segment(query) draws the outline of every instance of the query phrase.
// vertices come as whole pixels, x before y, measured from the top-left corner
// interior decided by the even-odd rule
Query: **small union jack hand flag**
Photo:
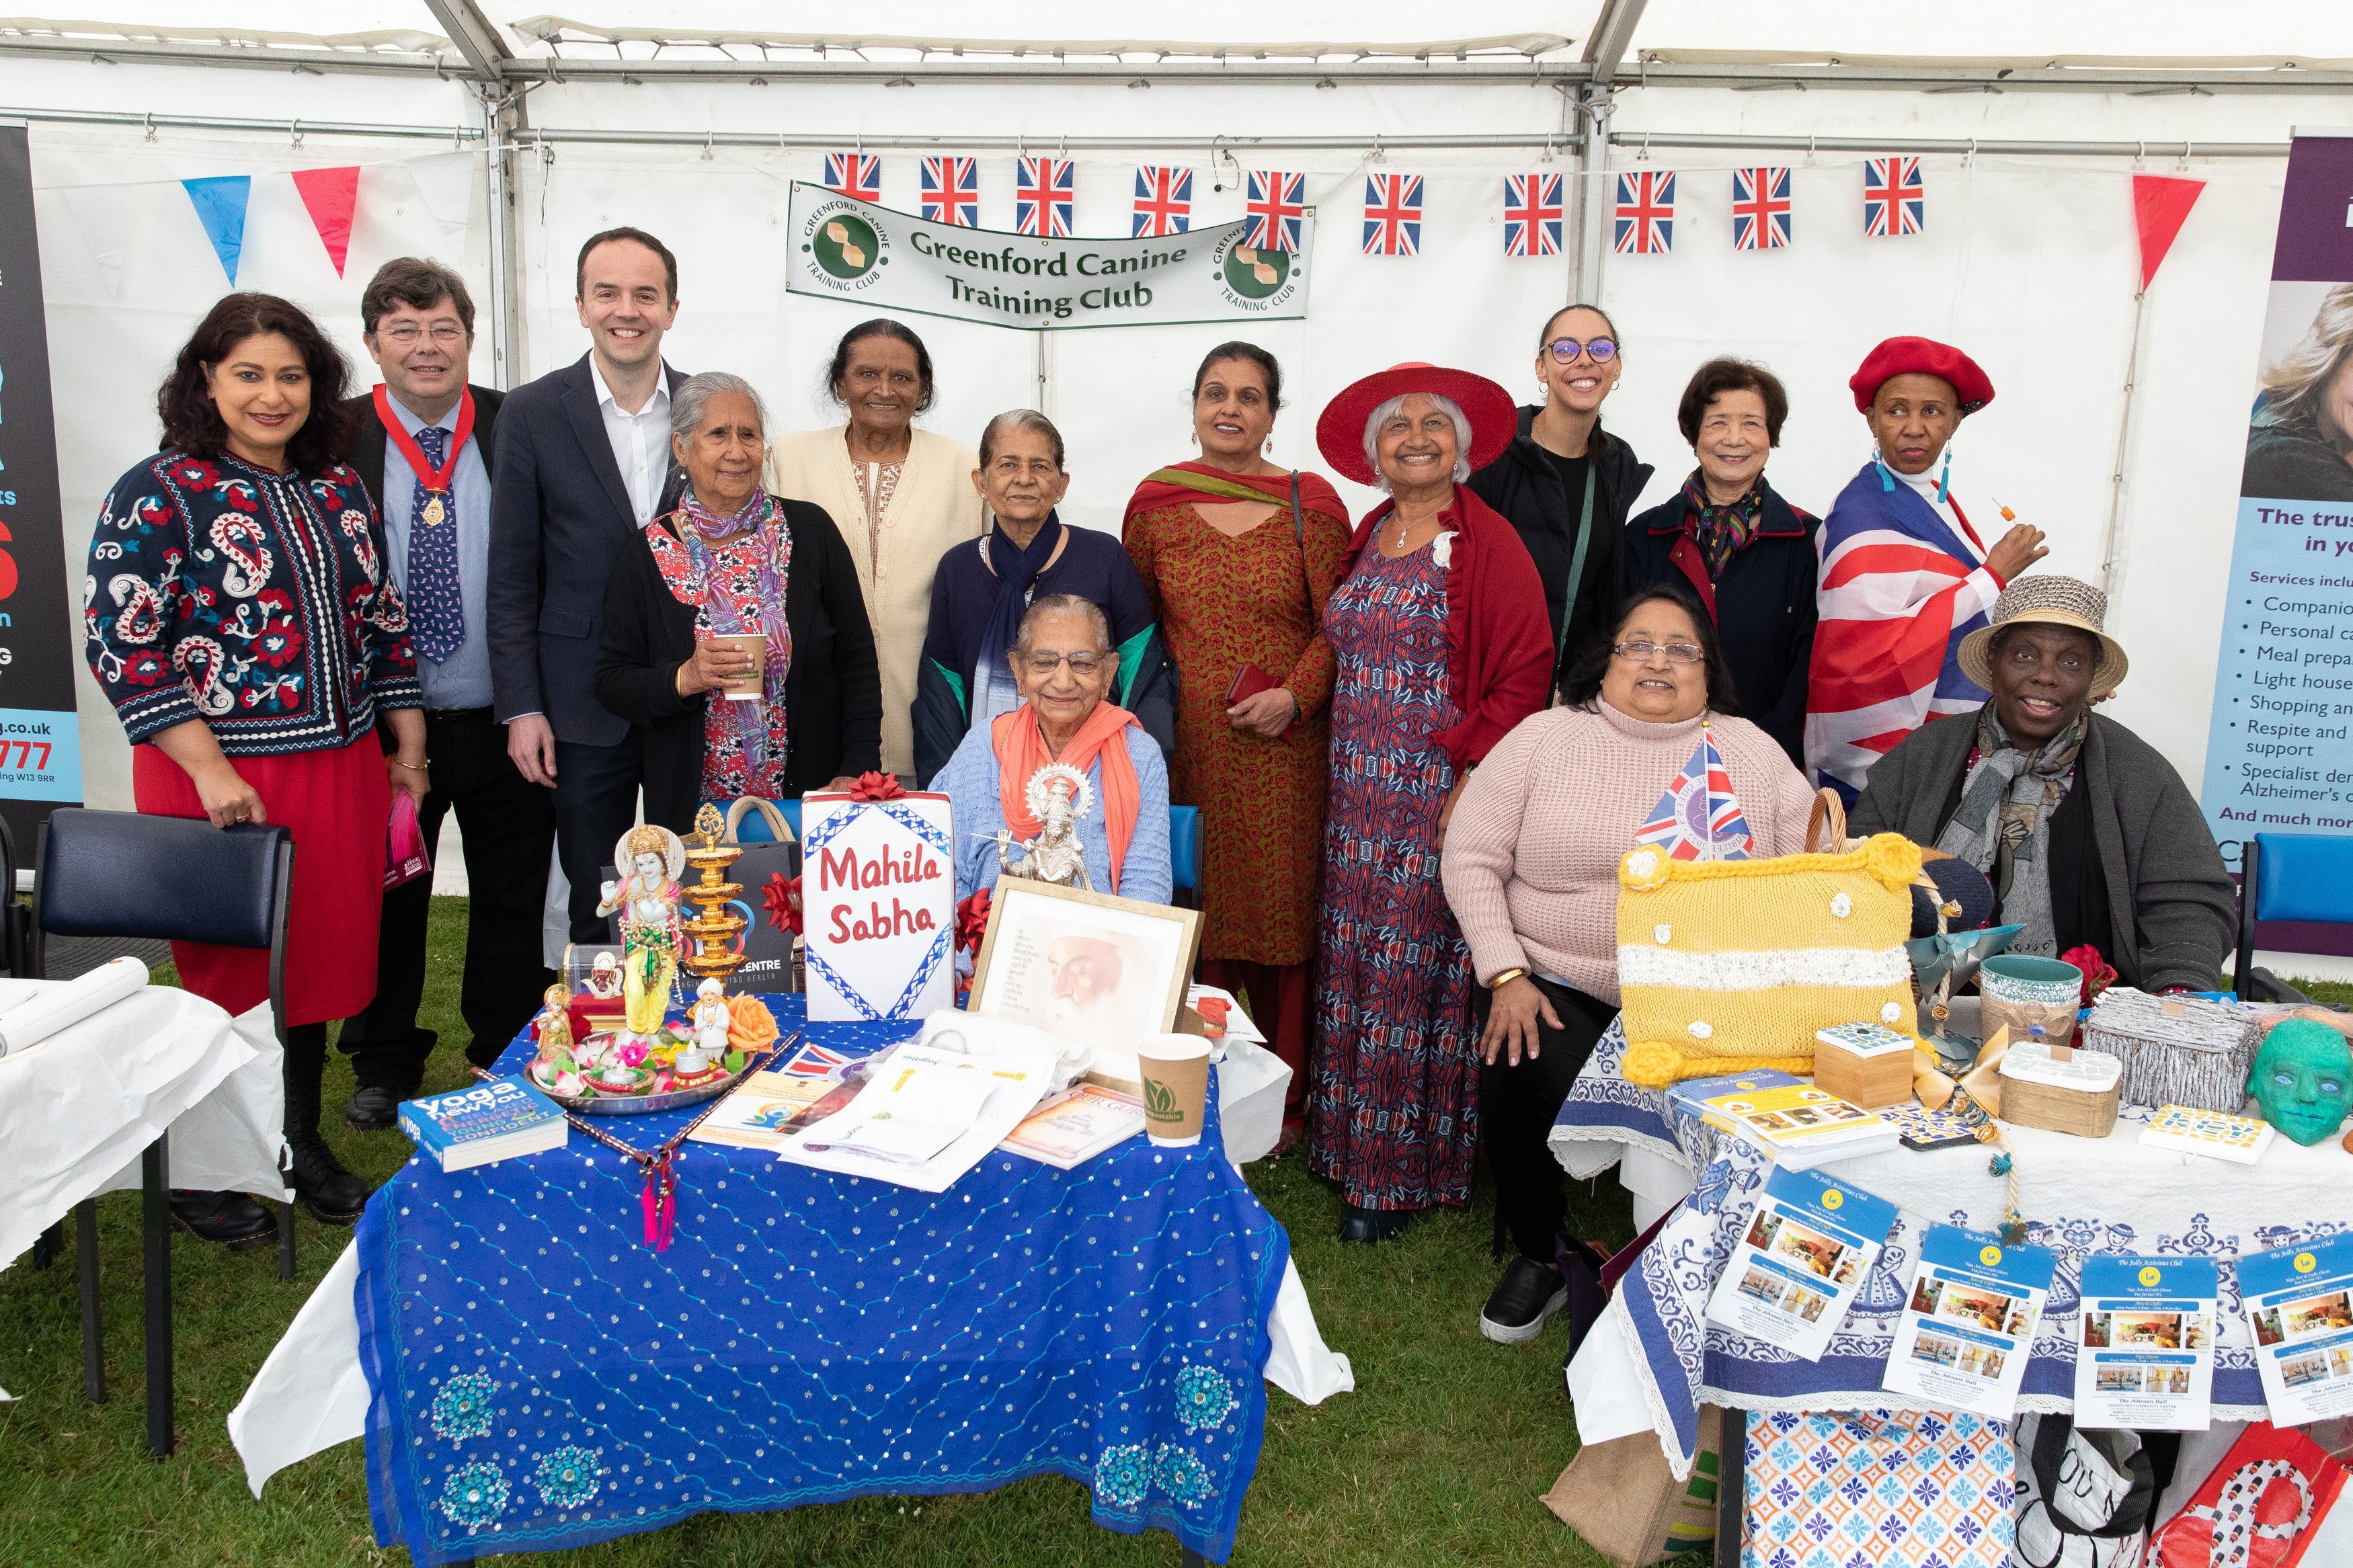
[[[1787,247],[1791,239],[1790,170],[1786,167],[1757,167],[1733,170],[1734,248],[1749,250]]]
[[[1072,232],[1074,165],[1069,159],[1022,156],[1018,161],[1016,199],[1016,228],[1018,233],[1050,237],[1069,237]]]
[[[838,194],[862,201],[880,204],[881,198],[880,156],[852,153],[826,154],[822,184]]]
[[[1925,228],[1925,187],[1917,157],[1890,157],[1868,160],[1864,163],[1864,229],[1867,237],[1899,237],[1921,234]]]
[[[1253,171],[1247,174],[1246,212],[1248,226],[1243,244],[1251,247],[1295,254],[1300,249],[1304,209],[1303,174]]]
[[[1133,237],[1153,237],[1188,232],[1193,184],[1193,171],[1162,166],[1140,166],[1136,168],[1133,221]]]
[[[1637,842],[1662,847],[1672,858],[1683,860],[1748,858],[1752,846],[1751,833],[1722,759],[1704,725],[1703,741],[1635,835]]]
[[[1671,251],[1674,212],[1676,174],[1671,171],[1640,170],[1618,174],[1614,209],[1614,249],[1620,254],[1663,254]]]
[[[1364,218],[1363,253],[1379,256],[1417,256],[1423,207],[1423,178],[1419,175],[1377,174],[1367,176]]]
[[[1557,254],[1561,245],[1563,211],[1561,195],[1561,177],[1557,174],[1535,174],[1505,177],[1504,224],[1504,251],[1508,257],[1549,257]]]
[[[926,220],[956,226],[978,226],[976,163],[971,157],[929,156],[921,161],[921,216]]]

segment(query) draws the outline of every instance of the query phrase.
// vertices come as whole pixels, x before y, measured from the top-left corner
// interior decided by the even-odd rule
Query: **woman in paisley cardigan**
[[[277,821],[291,828],[298,848],[287,931],[285,1116],[292,1188],[322,1220],[348,1224],[364,1205],[370,1188],[338,1163],[317,1129],[328,1021],[358,1014],[373,999],[387,816],[394,787],[421,800],[427,787],[422,701],[404,604],[385,568],[385,532],[361,477],[342,463],[345,362],[302,310],[274,296],[240,292],[219,300],[181,352],[158,396],[164,449],[135,465],[111,489],[95,527],[83,596],[88,663],[132,742],[133,798],[141,812],[206,819],[220,828]],[[266,952],[175,942],[173,953],[185,985],[236,1015],[269,999]],[[186,1191],[173,1194],[174,1217],[192,1233],[240,1248],[266,1245],[276,1234],[270,1213],[242,1194]],[[374,733],[381,716],[397,748],[387,757]]]

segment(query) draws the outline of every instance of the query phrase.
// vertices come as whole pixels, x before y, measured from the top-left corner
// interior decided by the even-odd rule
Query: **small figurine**
[[[604,952],[597,954],[585,981],[585,987],[589,995],[607,1000],[620,998],[623,994],[623,977],[618,956],[611,952]]]
[[[667,1013],[685,939],[679,911],[682,893],[677,879],[685,868],[685,847],[676,834],[657,825],[633,826],[616,845],[616,866],[626,869],[619,880],[604,883],[598,914],[617,913],[624,945],[623,990],[626,1002],[623,1038],[639,1047],[639,1057],[652,1044]]]
[[[675,1068],[680,1077],[692,1078],[724,1061],[729,1049],[728,1036],[733,1016],[723,995],[723,985],[715,978],[705,978],[697,988],[697,1001],[691,1011],[691,1038],[676,1053]]]
[[[550,985],[545,994],[546,1009],[539,1022],[537,1047],[531,1069],[532,1077],[540,1086],[562,1094],[575,1095],[580,1091],[579,1070],[569,1019],[567,994],[562,984]]]
[[[2310,1147],[2335,1134],[2353,1107],[2353,1047],[2342,1033],[2312,1019],[2290,1017],[2274,1025],[2265,1036],[2252,1065],[2247,1090],[2257,1101],[2263,1119],[2297,1144]]]
[[[1055,763],[1040,767],[1026,786],[1026,802],[1041,826],[1036,837],[1017,841],[1008,830],[996,835],[1001,874],[1092,891],[1075,824],[1091,811],[1092,790],[1082,773],[1067,763]],[[1018,867],[1012,862],[1009,850],[1017,845],[1027,853]]]

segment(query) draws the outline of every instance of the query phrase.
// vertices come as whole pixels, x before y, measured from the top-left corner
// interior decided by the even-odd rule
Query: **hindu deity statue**
[[[615,864],[622,871],[617,880],[603,883],[599,914],[617,913],[623,945],[624,1043],[650,1048],[672,1001],[679,959],[687,947],[680,914],[681,890],[678,879],[685,868],[685,848],[677,834],[650,823],[631,828],[617,844]]]

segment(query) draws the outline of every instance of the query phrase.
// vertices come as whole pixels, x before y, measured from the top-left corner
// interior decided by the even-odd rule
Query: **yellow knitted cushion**
[[[1912,921],[1911,885],[1922,865],[1919,847],[1899,836],[1882,833],[1851,852],[1711,862],[1677,860],[1651,846],[1630,850],[1620,862],[1617,956],[1627,1047],[1620,1070],[1630,1083],[1660,1089],[1682,1079],[1769,1068],[1810,1073],[1817,1030],[1865,1020],[1916,1036],[1906,940]]]

